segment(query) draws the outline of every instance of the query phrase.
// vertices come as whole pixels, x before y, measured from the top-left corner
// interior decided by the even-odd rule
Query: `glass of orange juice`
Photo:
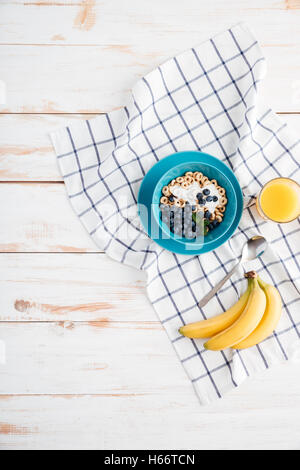
[[[256,200],[257,209],[259,213],[263,218],[271,220],[278,223],[286,223],[296,219],[296,218],[300,216],[300,185],[296,182],[288,178],[280,177],[272,180],[265,184],[258,196]]]

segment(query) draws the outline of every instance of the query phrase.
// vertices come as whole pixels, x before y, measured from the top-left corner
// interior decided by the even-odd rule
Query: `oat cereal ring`
[[[221,205],[224,206],[226,205],[228,201],[227,202],[227,198],[223,196],[220,201]]]
[[[165,205],[169,204],[169,200],[168,199],[166,196],[162,196],[164,197],[161,197],[160,202],[161,204],[165,204]]]
[[[222,217],[218,215],[216,217],[216,221],[220,222],[218,223],[222,222]]]
[[[211,181],[207,179],[208,180],[202,181],[202,185],[203,187],[211,184]]]
[[[165,186],[162,190],[163,195],[166,196],[170,196],[171,194],[171,192],[169,186]]]
[[[195,180],[199,182],[201,182],[202,178],[203,178],[203,174],[201,172],[197,172],[196,176],[195,174],[194,176]]]
[[[181,187],[186,189],[187,188],[190,186],[190,183],[186,181],[184,181],[181,185]]]
[[[225,189],[221,187],[217,187],[218,191],[221,196],[224,196],[225,194]]]
[[[212,185],[213,184],[216,188],[218,185],[217,180],[213,179],[210,181]]]
[[[190,177],[193,178],[193,174],[194,176],[193,172],[186,172],[185,175],[186,177]]]
[[[175,206],[182,208],[183,207],[182,204],[182,200],[178,199],[177,199],[174,204],[175,204]]]
[[[177,177],[176,180],[176,182],[181,184],[184,180],[184,178],[182,177]]]
[[[225,212],[225,206],[221,206],[219,209],[220,212],[223,213]]]
[[[176,180],[174,178],[169,185],[170,186],[174,186],[176,184]]]
[[[201,181],[204,186],[205,184],[208,180],[208,177],[204,176],[202,176]]]
[[[194,180],[195,179],[191,176],[185,176],[185,181],[189,183],[190,184],[192,184]]]
[[[210,218],[211,221],[214,221],[216,217],[216,215],[217,214],[213,213]]]
[[[218,216],[223,218],[223,213],[218,210],[215,211],[215,216]]]

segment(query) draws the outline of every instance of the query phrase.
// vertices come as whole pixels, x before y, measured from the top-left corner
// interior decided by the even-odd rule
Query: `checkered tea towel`
[[[51,135],[70,201],[78,216],[97,245],[114,259],[147,272],[147,289],[149,297],[202,403],[209,403],[239,385],[247,378],[276,364],[299,355],[300,299],[299,265],[300,261],[299,220],[283,225],[267,222],[260,218],[251,200],[265,183],[276,176],[299,178],[300,139],[269,109],[260,106],[260,83],[265,73],[265,61],[258,43],[244,25],[240,24],[193,48],[171,59],[140,80],[133,88],[129,104],[123,108],[86,121],[78,122]],[[146,236],[137,217],[137,195],[143,177],[156,162],[173,153],[185,150],[204,151],[219,158],[232,169],[239,181],[247,201],[239,227],[230,240],[215,251],[199,256],[182,256],[166,251]],[[244,269],[256,269],[264,280],[277,286],[282,296],[284,308],[282,318],[275,333],[259,345],[248,350],[216,352],[203,350],[203,340],[190,340],[179,335],[178,328],[182,325],[219,314],[235,302],[247,286],[243,276]],[[256,234],[263,234],[272,244],[262,258],[241,268],[215,297],[201,310],[196,303],[234,266],[246,240]]]

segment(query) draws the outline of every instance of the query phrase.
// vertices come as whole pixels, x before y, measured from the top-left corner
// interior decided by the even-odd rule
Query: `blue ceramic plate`
[[[161,160],[150,169],[144,178],[141,185],[138,197],[138,205],[140,218],[144,228],[150,237],[157,243],[164,248],[172,252],[188,255],[198,255],[216,249],[228,240],[235,231],[239,223],[243,209],[243,198],[241,189],[235,176],[228,166],[218,159],[210,155],[201,152],[193,151],[186,151],[170,155]],[[213,230],[205,237],[203,242],[198,240],[189,240],[178,237],[169,231],[168,227],[161,222],[159,204],[162,188],[174,178],[183,174],[188,171],[200,171],[210,179],[215,178],[221,186],[225,188],[228,201],[223,221],[218,227]]]

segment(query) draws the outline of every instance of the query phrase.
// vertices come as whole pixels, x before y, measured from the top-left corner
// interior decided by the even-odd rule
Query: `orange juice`
[[[300,214],[300,187],[298,183],[288,178],[277,178],[268,182],[261,191],[257,199],[257,208],[261,216],[280,223],[288,222],[297,218]]]

